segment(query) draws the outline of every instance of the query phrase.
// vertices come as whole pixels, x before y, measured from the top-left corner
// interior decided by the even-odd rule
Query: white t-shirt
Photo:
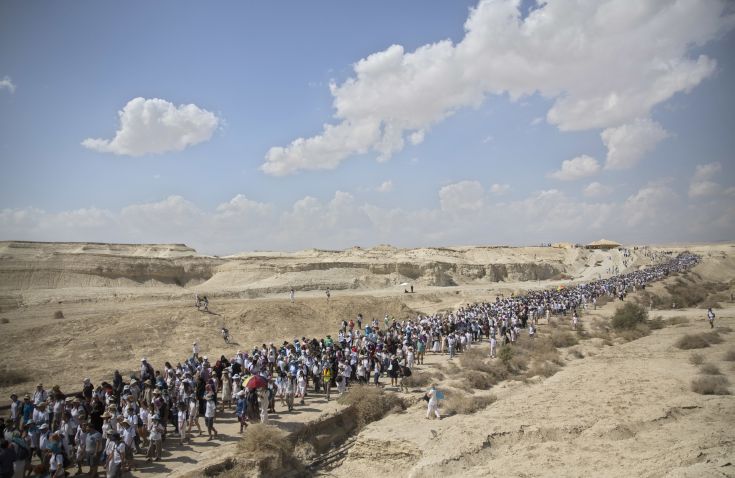
[[[209,399],[206,403],[205,416],[205,418],[214,418],[215,414],[216,406],[214,401]]]

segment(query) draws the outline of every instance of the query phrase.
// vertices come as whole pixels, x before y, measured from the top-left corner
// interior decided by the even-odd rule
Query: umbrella
[[[260,375],[253,375],[247,379],[244,383],[244,387],[250,390],[253,390],[259,388],[267,388],[268,383],[266,379]]]
[[[406,282],[405,282],[398,285],[403,286],[407,286],[410,284]]]

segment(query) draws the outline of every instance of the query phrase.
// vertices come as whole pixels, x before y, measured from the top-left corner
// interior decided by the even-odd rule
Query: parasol
[[[265,388],[269,385],[266,379],[260,375],[253,375],[247,379],[244,383],[244,387],[250,390],[261,388]]]

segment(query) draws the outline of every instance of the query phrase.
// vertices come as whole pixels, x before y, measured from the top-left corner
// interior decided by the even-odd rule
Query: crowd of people
[[[39,382],[34,393],[21,396],[11,395],[10,418],[0,425],[4,437],[0,451],[0,476],[65,476],[65,469],[76,467],[78,474],[87,468],[91,477],[97,477],[102,467],[108,477],[119,477],[124,471],[136,469],[136,460],[160,460],[163,442],[183,445],[206,431],[208,441],[218,437],[215,421],[218,413],[233,413],[237,418],[241,434],[251,422],[267,422],[279,403],[283,410],[292,411],[297,401],[302,404],[308,395],[320,395],[331,401],[334,389],[341,394],[353,383],[379,385],[386,376],[400,391],[408,391],[405,381],[416,365],[423,364],[426,353],[445,354],[450,358],[483,340],[489,342],[489,354],[494,357],[500,344],[512,344],[524,330],[533,337],[540,318],[567,317],[576,328],[579,320],[578,310],[596,306],[597,298],[604,295],[625,299],[626,294],[672,273],[686,270],[698,262],[698,256],[684,253],[664,263],[633,272],[570,287],[533,291],[525,295],[497,298],[493,301],[468,305],[448,314],[435,314],[398,321],[386,315],[381,319],[365,320],[361,314],[352,319],[342,321],[336,334],[319,339],[302,337],[276,344],[263,344],[248,351],[239,350],[232,356],[211,360],[201,352],[197,341],[192,344],[191,354],[173,366],[169,361],[157,370],[145,358],[141,359],[139,372],[125,379],[116,369],[110,380],[95,386],[89,378],[83,379],[81,393],[64,394],[57,385],[48,390]],[[441,418],[438,403],[441,394],[433,386],[427,393],[427,418]],[[204,417],[204,430],[199,418]]]

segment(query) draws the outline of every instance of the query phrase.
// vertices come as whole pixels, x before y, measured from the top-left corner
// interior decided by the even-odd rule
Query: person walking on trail
[[[715,313],[713,311],[711,307],[709,307],[707,313],[707,319],[709,322],[711,328],[714,328]]]
[[[328,288],[327,287],[325,294],[326,292],[326,297],[328,302],[329,302],[331,295],[330,289]]]
[[[215,416],[216,412],[216,404],[214,395],[210,393],[205,396],[206,403],[205,414],[205,423],[207,428],[208,436],[208,441],[211,441],[212,439],[217,437],[218,433],[214,425]]]
[[[294,303],[295,301],[295,291],[292,287],[290,290],[290,299],[291,303]]]
[[[427,411],[426,419],[431,419],[432,413],[438,419],[442,419],[438,407],[438,400],[437,395],[436,384],[432,384],[431,388],[428,391],[425,396],[428,400]]]

